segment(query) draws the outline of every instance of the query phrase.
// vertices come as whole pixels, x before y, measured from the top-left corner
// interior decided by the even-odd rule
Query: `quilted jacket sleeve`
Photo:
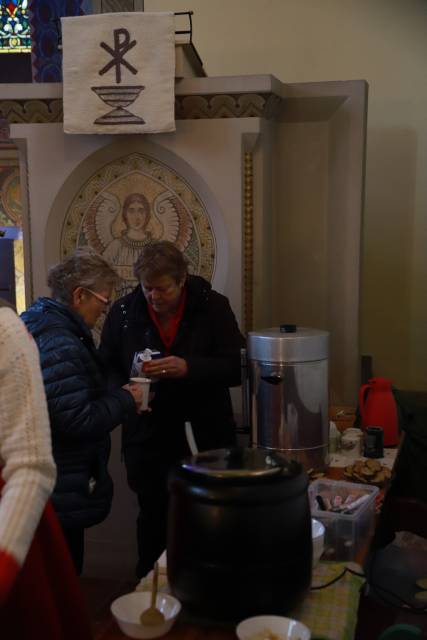
[[[109,392],[100,380],[100,374],[91,352],[76,336],[65,333],[48,332],[39,343],[42,369],[53,433],[62,438],[92,440],[100,438],[122,422],[127,412],[135,412],[135,403],[131,394],[119,387]]]

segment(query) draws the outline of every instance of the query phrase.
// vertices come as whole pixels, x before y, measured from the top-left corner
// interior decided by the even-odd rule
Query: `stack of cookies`
[[[348,479],[357,482],[375,485],[383,487],[391,477],[391,470],[376,459],[368,459],[366,460],[358,459],[351,465],[346,466],[344,470],[344,476]]]

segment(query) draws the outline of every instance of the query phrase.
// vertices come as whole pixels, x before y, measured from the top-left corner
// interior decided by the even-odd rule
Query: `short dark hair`
[[[188,273],[188,264],[182,252],[171,242],[165,240],[149,243],[143,248],[134,266],[134,275],[141,283],[146,279],[165,275],[169,275],[178,283],[185,279]]]
[[[48,272],[47,283],[51,290],[51,294],[54,299],[67,305],[71,304],[73,292],[78,286],[98,291],[106,287],[114,287],[120,279],[116,272],[107,260],[88,247],[76,249],[70,256],[65,258],[62,262],[51,267]]]

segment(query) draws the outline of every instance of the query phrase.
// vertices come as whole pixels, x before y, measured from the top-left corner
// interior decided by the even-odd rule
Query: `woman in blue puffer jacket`
[[[118,276],[106,260],[88,249],[78,249],[74,254],[49,270],[48,281],[52,296],[39,298],[22,314],[22,318],[35,339],[39,349],[51,425],[53,454],[57,467],[57,480],[52,499],[78,573],[83,569],[84,529],[100,522],[108,515],[112,503],[113,488],[107,467],[110,449],[110,431],[121,423],[128,415],[139,411],[143,394],[137,385],[125,385],[114,390],[107,390],[103,364],[98,356],[91,332],[100,316],[108,308],[112,292]]]

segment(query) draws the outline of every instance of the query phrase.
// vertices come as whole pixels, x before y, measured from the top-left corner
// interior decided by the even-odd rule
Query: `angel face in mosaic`
[[[148,228],[150,221],[150,205],[146,197],[141,193],[131,193],[124,199],[120,221],[124,227],[121,231],[120,236],[115,238],[108,244],[103,252],[103,256],[106,258],[114,265],[124,281],[117,291],[117,295],[120,296],[132,290],[136,283],[133,273],[133,266],[137,259],[142,248],[153,239],[152,233]]]
[[[116,290],[116,296],[121,296],[131,291],[138,284],[133,272],[133,267],[143,247],[154,240],[164,239],[175,243],[181,250],[185,250],[192,235],[191,222],[187,212],[183,209],[175,195],[168,190],[150,198],[142,192],[132,192],[123,199],[111,191],[105,189],[96,199],[87,213],[83,226],[89,244],[112,263],[124,281]]]
[[[150,212],[149,203],[143,194],[135,193],[127,196],[124,202],[122,216],[127,228],[126,235],[128,238],[138,240],[145,240],[147,233],[146,229],[149,222]]]
[[[150,218],[150,206],[146,197],[140,193],[132,193],[125,198],[119,223],[122,223],[122,229],[119,237],[114,238],[105,249],[104,254],[114,265],[126,265],[133,264],[132,258],[135,258],[135,252],[139,252],[144,245],[152,239],[151,233],[147,228]]]

